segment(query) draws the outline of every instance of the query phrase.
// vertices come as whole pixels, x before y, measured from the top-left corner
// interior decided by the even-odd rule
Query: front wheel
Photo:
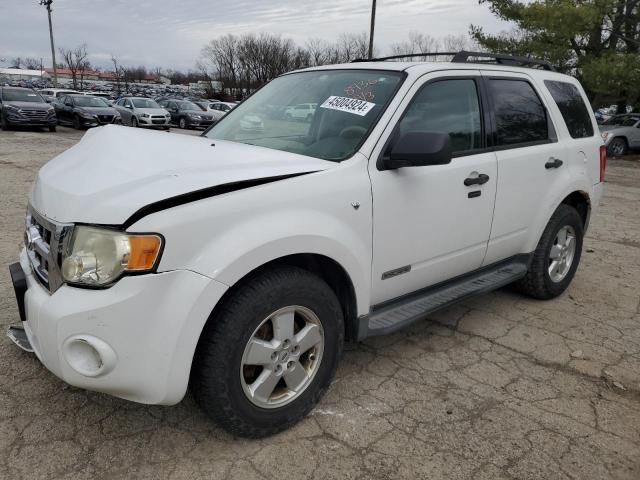
[[[530,267],[525,277],[516,283],[516,287],[523,293],[539,299],[549,299],[554,298],[563,293],[573,279],[580,261],[584,232],[583,221],[576,209],[568,205],[562,204],[556,210],[549,221],[534,253]]]
[[[73,118],[72,124],[74,129],[79,130],[81,129],[81,122],[79,116],[75,115]]]
[[[4,115],[0,115],[0,126],[1,130],[6,131],[10,130],[10,125],[8,121]]]
[[[137,128],[138,126],[138,121],[136,117],[132,115],[131,120],[131,127]]]
[[[49,131],[49,132],[53,133],[56,132],[57,129],[55,125],[53,125],[48,127]]]
[[[185,118],[183,117],[182,116],[179,120],[179,128],[184,129],[188,128],[188,124]]]
[[[344,334],[343,314],[336,296],[326,283],[316,275],[295,267],[281,266],[256,274],[233,292],[214,313],[205,327],[197,348],[191,380],[191,386],[197,403],[215,421],[232,434],[247,437],[263,437],[286,429],[304,417],[325,393],[333,377],[342,349]]]

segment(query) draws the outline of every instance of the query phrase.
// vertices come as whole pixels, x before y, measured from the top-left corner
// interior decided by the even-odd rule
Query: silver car
[[[600,127],[601,134],[607,148],[607,152],[611,155],[620,156],[625,155],[629,149],[640,149],[640,114],[623,114],[621,115],[615,115],[604,122]]]
[[[121,115],[123,124],[135,127],[160,128],[168,130],[171,122],[171,116],[169,112],[160,106],[152,99],[140,97],[126,97],[120,99],[114,104],[114,108],[116,108]]]

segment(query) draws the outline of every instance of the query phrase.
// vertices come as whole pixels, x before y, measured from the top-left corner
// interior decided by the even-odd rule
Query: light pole
[[[372,7],[371,16],[370,29],[369,44],[368,55],[368,59],[372,59],[373,57],[374,32],[375,22],[376,4],[376,0],[372,0]]]
[[[48,15],[48,20],[50,37],[50,41],[52,58],[54,78],[54,87],[58,87],[57,74],[57,69],[55,55],[55,50],[53,36],[52,28],[51,11],[52,13],[51,6],[54,0],[40,0],[40,4],[46,7]]]

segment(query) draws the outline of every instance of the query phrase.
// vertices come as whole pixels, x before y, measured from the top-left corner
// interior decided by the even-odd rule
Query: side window
[[[400,122],[397,130],[400,135],[413,131],[417,131],[450,134],[453,153],[468,152],[482,148],[482,131],[481,112],[476,82],[472,79],[452,79],[450,80],[440,80],[426,85],[416,94]]]
[[[493,100],[498,146],[514,146],[545,141],[549,140],[549,130],[547,119],[546,110],[537,94],[531,85],[526,80],[496,79],[490,79],[489,84]]]
[[[551,94],[561,113],[570,134],[572,138],[580,138],[591,137],[594,135],[594,131],[590,113],[579,91],[575,85],[565,82],[545,80],[545,85]]]

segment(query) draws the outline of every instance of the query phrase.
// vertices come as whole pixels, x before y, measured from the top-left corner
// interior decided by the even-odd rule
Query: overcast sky
[[[368,30],[371,0],[72,0],[54,0],[53,22],[56,46],[70,48],[86,42],[94,65],[108,66],[111,52],[126,65],[187,69],[193,67],[203,45],[214,37],[230,33],[270,32],[291,38],[302,46],[309,37],[333,40],[343,32],[357,33]],[[479,5],[477,0],[378,0],[375,36],[376,46],[381,53],[388,53],[390,43],[402,41],[412,29],[437,37],[452,34],[466,34],[471,23],[482,26],[488,31],[497,32],[509,27],[491,15],[486,5]],[[0,61],[0,66],[8,66],[10,58],[18,56],[43,57],[45,65],[51,65],[46,11],[37,0],[0,0]]]

